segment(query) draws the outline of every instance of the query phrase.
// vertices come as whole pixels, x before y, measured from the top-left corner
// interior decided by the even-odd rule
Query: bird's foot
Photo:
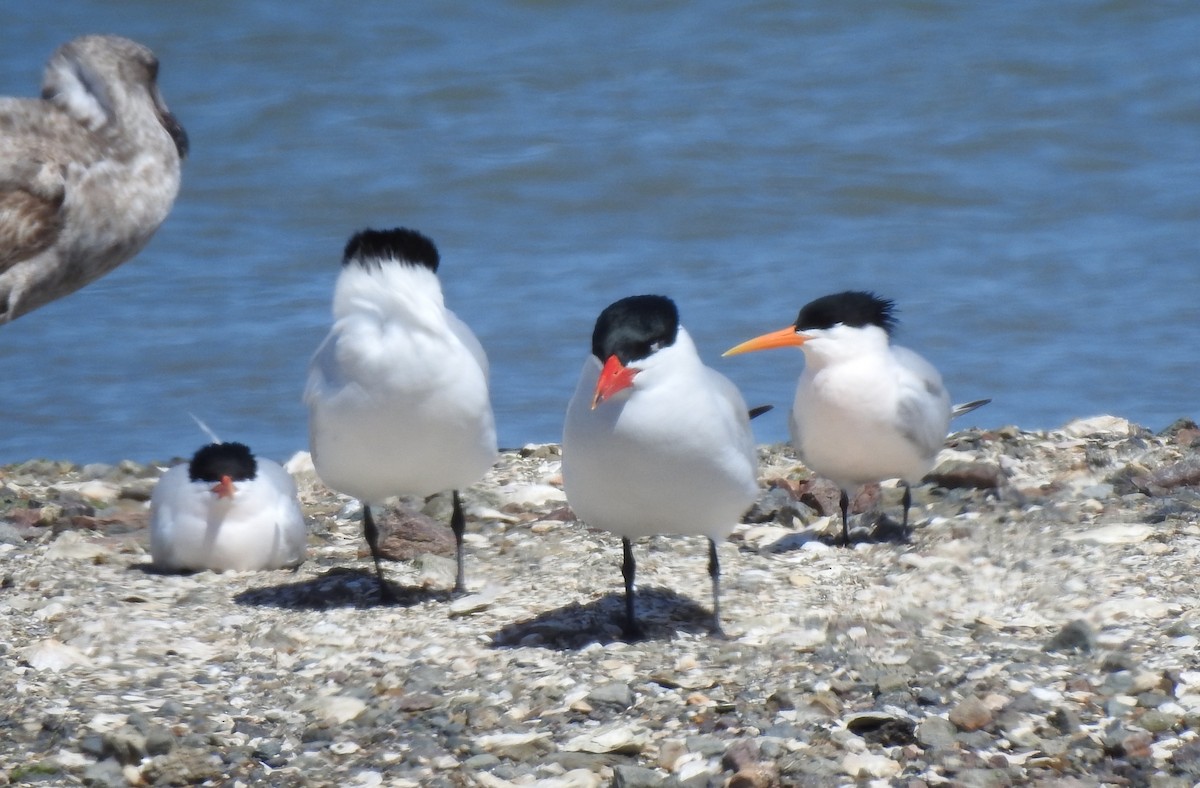
[[[393,605],[397,603],[399,599],[389,583],[383,577],[378,578],[379,594],[380,604]]]

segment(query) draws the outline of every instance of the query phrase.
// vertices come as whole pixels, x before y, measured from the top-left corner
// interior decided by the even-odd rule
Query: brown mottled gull
[[[78,289],[116,268],[141,250],[169,213],[179,188],[181,163],[189,145],[184,129],[166,107],[157,87],[158,60],[148,48],[126,38],[90,34],[70,41],[56,51],[45,69],[41,99],[0,97],[0,323],[7,322]]]

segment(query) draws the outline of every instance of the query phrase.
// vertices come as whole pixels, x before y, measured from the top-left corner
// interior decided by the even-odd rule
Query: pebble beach
[[[894,527],[902,489],[891,483],[866,488],[855,500],[851,547],[838,547],[837,488],[811,475],[786,445],[760,446],[760,497],[721,550],[723,637],[712,633],[705,539],[662,536],[638,541],[638,613],[647,637],[631,644],[621,640],[620,539],[576,521],[562,492],[560,447],[542,443],[504,452],[484,481],[463,492],[468,514],[467,594],[455,598],[449,495],[396,502],[381,520],[388,577],[400,602],[383,606],[362,535],[361,507],[320,484],[303,452],[290,460],[309,527],[309,559],[295,572],[161,574],[149,566],[147,501],[158,477],[172,463],[89,465],[39,460],[0,468],[0,785],[429,786],[652,787],[1129,785],[1183,788],[1200,784],[1200,427],[1184,420],[1157,434],[1118,417],[1100,415],[1053,430],[971,429],[953,434],[926,483],[914,488],[911,533]]]

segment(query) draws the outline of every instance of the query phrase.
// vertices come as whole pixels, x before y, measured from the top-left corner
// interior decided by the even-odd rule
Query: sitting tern
[[[242,443],[212,443],[197,450],[189,463],[175,466],[162,476],[152,492],[150,536],[152,563],[165,570],[263,570],[298,566],[305,559],[307,539],[305,523],[293,479],[278,463],[257,457]]]

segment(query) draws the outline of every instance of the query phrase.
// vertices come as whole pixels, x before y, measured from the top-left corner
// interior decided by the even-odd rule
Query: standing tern
[[[163,475],[152,492],[150,536],[152,563],[166,570],[260,570],[298,566],[305,558],[307,533],[293,478],[277,463],[257,457],[242,443],[212,443],[197,450],[189,463],[177,465]]]
[[[333,299],[333,326],[311,362],[305,398],[310,414],[310,445],[316,472],[327,485],[363,502],[364,531],[376,568],[383,600],[394,598],[383,574],[372,507],[397,494],[427,496],[448,489],[453,490],[453,511],[450,523],[457,543],[455,592],[464,591],[463,542],[465,519],[458,490],[479,480],[497,457],[497,442],[488,384],[488,363],[482,347],[467,325],[446,307],[438,278],[439,254],[433,242],[416,231],[401,228],[385,231],[365,230],[354,235],[346,245]]]
[[[625,635],[632,640],[640,636],[634,605],[635,564],[630,540],[660,533],[707,536],[709,543],[709,571],[712,582],[714,632],[720,633],[718,540],[724,540],[757,496],[757,457],[746,405],[733,382],[703,364],[687,331],[680,325],[676,305],[664,296],[644,295],[621,299],[601,311],[593,330],[592,347],[567,410],[563,441],[563,482],[568,501],[581,521],[622,536],[625,591]]]
[[[907,529],[911,495],[910,485],[919,482],[930,469],[944,443],[951,418],[988,402],[981,400],[952,408],[940,374],[928,361],[907,348],[889,343],[896,324],[893,302],[868,292],[848,291],[821,297],[803,306],[793,326],[757,337],[726,351],[725,356],[780,347],[799,347],[805,354],[805,369],[800,377],[789,422],[792,443],[802,460],[815,472],[835,482],[841,490],[842,540],[849,545],[848,518],[849,492],[860,485],[898,477],[904,485],[902,526]]]
[[[168,215],[180,186],[181,161],[187,156],[188,142],[184,129],[167,108],[157,88],[158,60],[147,47],[122,37],[90,35],[71,40],[56,51],[45,69],[41,99],[0,98],[0,323],[5,323],[72,292],[109,272],[139,252]]]

